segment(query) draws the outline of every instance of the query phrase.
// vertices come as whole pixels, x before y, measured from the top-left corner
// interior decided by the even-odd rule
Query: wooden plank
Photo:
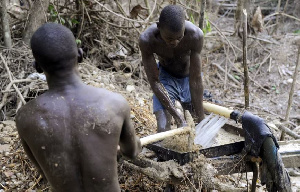
[[[285,166],[285,168],[293,168],[300,167],[300,155],[298,154],[296,155],[282,155],[282,160]]]

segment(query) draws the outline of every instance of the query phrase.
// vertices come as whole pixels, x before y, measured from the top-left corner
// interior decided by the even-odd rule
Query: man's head
[[[160,31],[160,34],[162,38],[166,43],[168,46],[172,47],[176,47],[182,38],[183,38],[185,29],[185,13],[182,7],[175,5],[167,5],[162,11],[159,18],[159,23],[157,24]]]
[[[75,66],[77,62],[79,56],[80,59],[82,55],[78,50],[75,39],[71,31],[67,28],[59,24],[53,23],[46,23],[39,28],[33,35],[31,39],[31,46],[34,58],[36,60],[34,65],[38,72],[44,71],[49,74],[54,74],[58,72],[64,72],[71,71]]]

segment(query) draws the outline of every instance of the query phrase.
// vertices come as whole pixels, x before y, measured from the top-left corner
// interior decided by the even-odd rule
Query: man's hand
[[[136,149],[137,154],[141,153],[142,149],[140,138],[137,136],[136,136],[137,150]]]
[[[175,120],[177,125],[179,125],[179,127],[184,127],[188,126],[188,125],[185,119],[183,117],[179,119],[179,122]]]
[[[135,153],[136,151],[136,154],[132,156],[136,157],[140,152],[141,154],[142,148],[140,139],[137,135],[135,138],[136,139],[136,143],[137,147]],[[117,155],[117,159],[118,163],[119,161],[120,160],[122,156],[123,156],[127,157],[126,156],[122,154],[120,146],[118,144]]]

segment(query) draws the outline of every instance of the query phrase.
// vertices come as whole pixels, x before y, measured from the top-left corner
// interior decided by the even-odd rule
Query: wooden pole
[[[244,75],[244,85],[245,103],[245,109],[249,108],[249,78],[247,62],[247,13],[246,9],[243,9],[244,20],[243,31],[243,57]]]
[[[290,130],[289,128],[285,127],[281,124],[277,126],[279,127],[278,128],[282,130],[282,134],[286,134],[296,139],[300,139],[300,135],[299,135],[296,133]]]
[[[8,2],[9,4],[8,0],[3,0],[2,3],[2,23],[4,38],[4,46],[8,48],[11,48],[12,44],[10,29],[9,24],[9,17],[7,12]]]
[[[280,16],[279,13],[276,17],[276,23],[275,28],[273,32],[275,32],[276,35],[278,32],[278,28],[280,24],[279,19],[281,16],[281,14]],[[281,5],[281,0],[278,0],[277,9],[278,14],[280,11]]]
[[[199,27],[202,31],[204,27],[205,14],[206,4],[206,0],[201,0],[201,7],[200,12]]]
[[[289,95],[288,104],[286,112],[285,121],[286,123],[289,120],[290,112],[293,101],[293,96],[297,79],[298,71],[299,71],[300,59],[300,37],[297,37],[295,40],[295,44],[296,44],[298,48],[298,52],[297,61],[295,69],[293,76],[293,80],[290,91]],[[285,132],[286,131],[282,131],[282,133],[280,139],[280,140],[284,140]]]
[[[183,128],[179,128],[163,132],[162,132],[155,134],[144,137],[140,139],[141,143],[142,146],[159,141],[169,137],[175,136],[176,135],[189,133],[191,128],[189,127],[181,127]]]
[[[210,103],[204,101],[203,104],[204,109],[209,112],[223,116],[227,118],[230,118],[230,115],[234,110],[229,109],[225,107]]]

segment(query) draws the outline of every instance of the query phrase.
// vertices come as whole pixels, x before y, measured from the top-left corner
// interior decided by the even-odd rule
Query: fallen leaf
[[[138,15],[141,11],[142,10],[146,8],[144,8],[140,5],[139,4],[135,6],[134,6],[130,12],[130,16],[132,19],[136,19]]]
[[[5,152],[9,151],[10,145],[8,144],[3,144],[5,145],[0,145],[0,154],[1,152]]]
[[[263,30],[263,21],[262,17],[261,8],[259,7],[257,7],[256,11],[252,19],[251,23],[252,27],[256,30],[254,31],[262,32]]]
[[[9,171],[4,171],[6,172],[3,172],[6,177],[9,177],[13,175],[13,172]]]

